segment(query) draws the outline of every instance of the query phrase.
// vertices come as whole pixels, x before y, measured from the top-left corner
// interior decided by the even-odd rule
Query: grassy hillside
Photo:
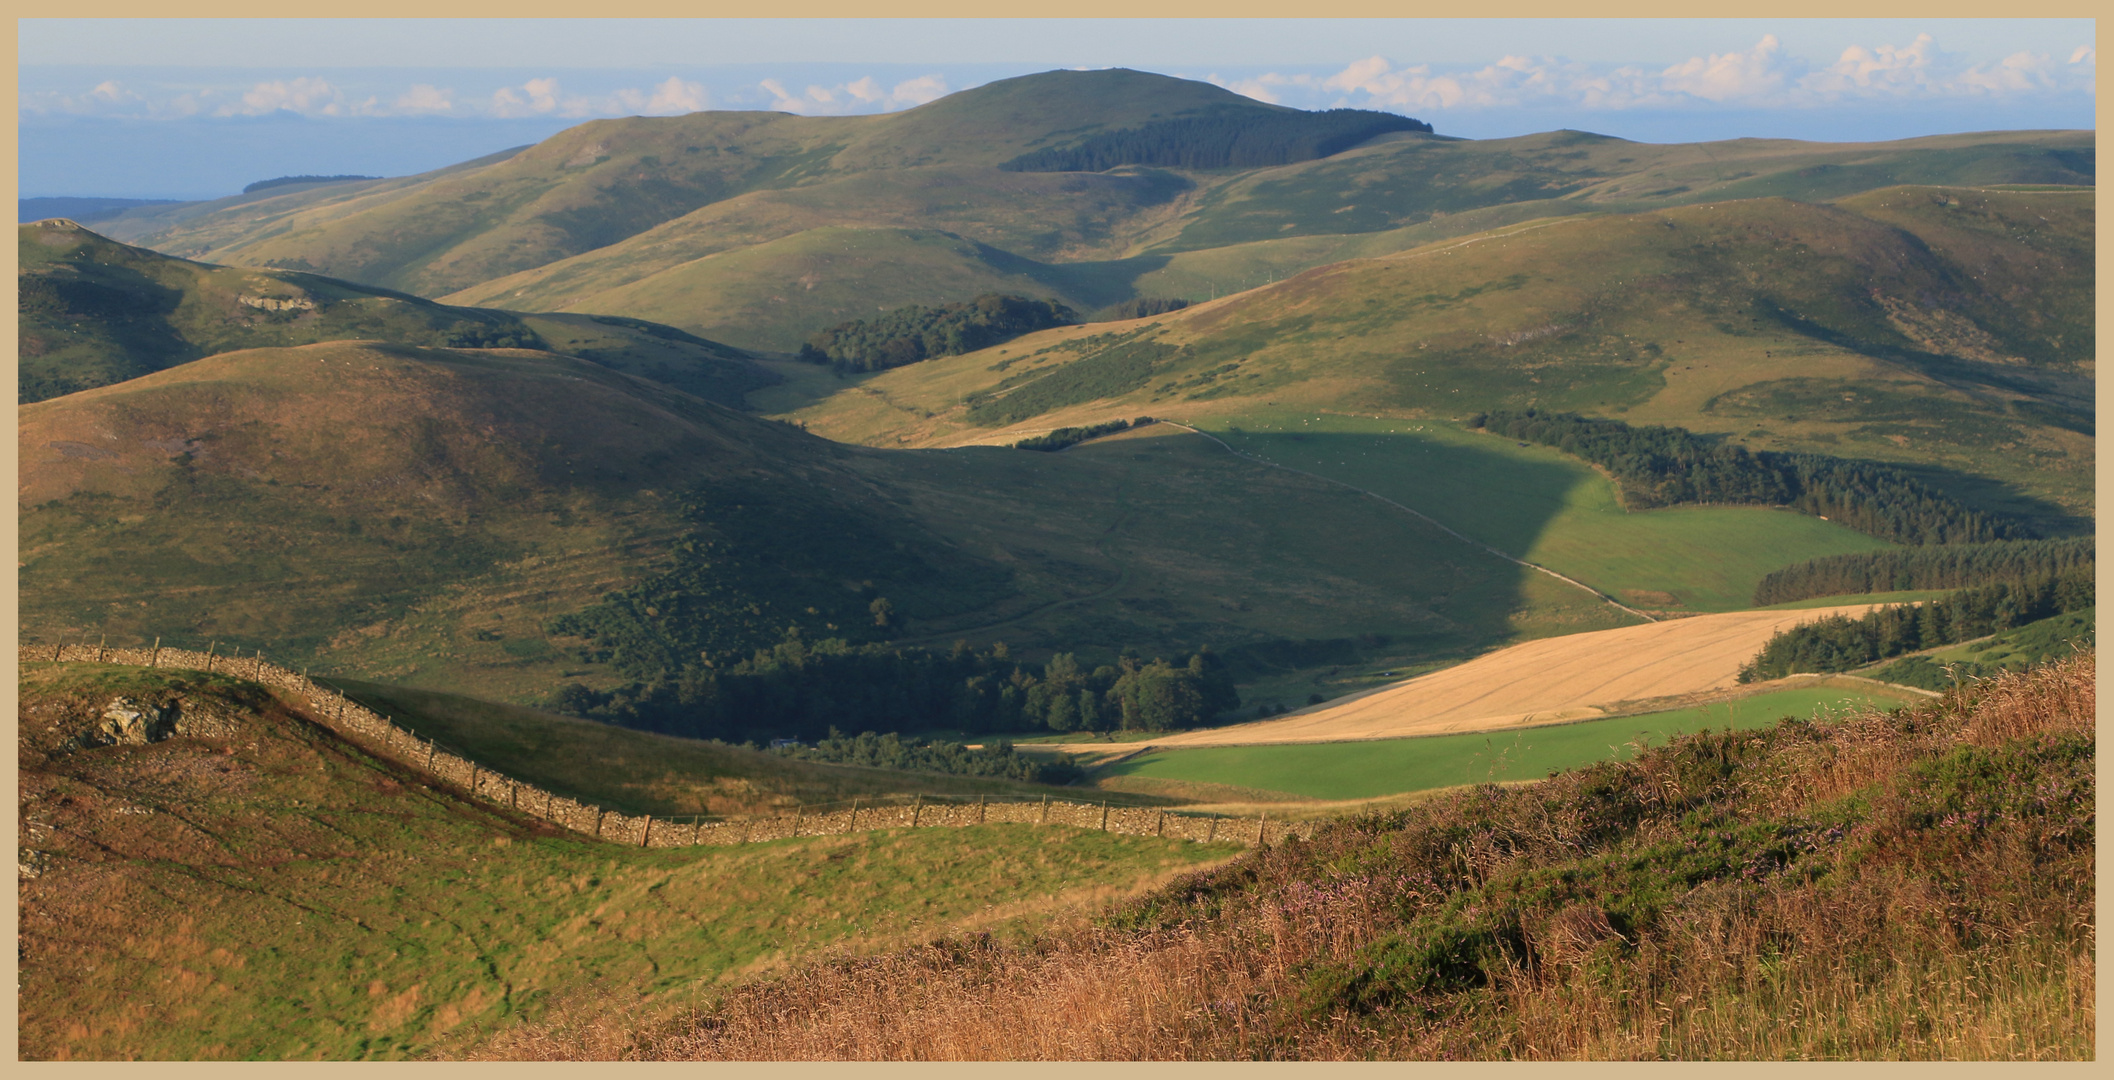
[[[2018,515],[2051,532],[2079,531],[2091,513],[2093,327],[2078,290],[2089,287],[2089,193],[1895,189],[1838,206],[1763,199],[1517,225],[1380,258],[1353,260],[1141,323],[1047,331],[989,350],[876,375],[808,406],[778,394],[771,405],[825,435],[880,444],[982,441],[1139,413],[1229,424],[1272,407],[1321,413],[1453,419],[1478,409],[1534,405],[1721,434],[1757,449],[1791,449],[1903,463],[1931,484],[1977,506]],[[1875,200],[1890,218],[1860,213]]]
[[[1485,785],[1349,822],[1165,887],[1089,928],[1051,932],[1020,945],[965,936],[872,959],[814,963],[726,992],[699,1016],[634,1015],[622,1024],[587,1008],[508,1031],[477,1055],[683,1060],[1620,1059],[2090,1060],[2094,1058],[2094,670],[2086,657],[1914,709],[1693,736],[1642,754],[1509,789]]]
[[[739,407],[745,393],[774,381],[737,351],[668,327],[636,320],[575,315],[524,316],[502,311],[442,306],[413,296],[301,273],[219,267],[171,257],[116,242],[66,221],[48,221],[19,227],[20,400],[35,401],[122,381],[220,352],[361,338],[407,345],[467,347],[548,347],[681,387],[694,394]]]
[[[653,734],[455,694],[339,678],[332,683],[355,700],[391,718],[400,727],[451,748],[479,764],[553,792],[635,815],[677,816],[707,814],[726,816],[783,812],[797,806],[839,803],[857,797],[899,794],[976,795],[1079,798],[1080,791],[990,778],[919,772],[903,772],[810,762],[730,745]],[[1095,793],[1120,805],[1164,803],[1150,796]]]
[[[953,928],[1017,933],[1230,854],[1229,846],[1012,826],[907,830],[713,848],[637,849],[582,839],[458,796],[343,743],[254,685],[190,673],[27,664],[21,689],[20,1055],[26,1059],[402,1059],[449,1053],[508,1023],[596,992],[676,1007],[723,980],[756,976],[822,951],[864,952],[911,943]],[[117,698],[178,707],[186,731],[157,743],[81,747],[70,742]]]
[[[1260,168],[1166,168],[1142,163],[1095,172],[1035,173],[998,168],[1021,154],[1063,150],[1122,135],[1135,140],[1211,118],[1294,125],[1302,114],[1252,101],[1204,83],[1115,70],[1045,73],[995,82],[888,116],[819,118],[739,111],[590,122],[518,153],[438,173],[207,209],[163,210],[147,244],[191,257],[313,271],[465,303],[612,314],[649,319],[750,347],[787,350],[830,321],[809,321],[777,302],[693,309],[685,300],[696,262],[829,229],[938,230],[993,250],[977,257],[1056,285],[1085,310],[1144,294],[1203,300],[1348,257],[1376,254],[1535,218],[1770,196],[1819,201],[1898,184],[2091,184],[2094,166],[2090,132],[2008,132],[1862,144],[1812,144],[1768,139],[1660,147],[1572,131],[1480,142],[1398,131],[1317,159]],[[897,302],[885,277],[838,289],[848,308],[969,300],[984,284]],[[815,269],[776,251],[753,261],[756,295],[785,296]]]
[[[1458,657],[1516,638],[1616,625],[1632,618],[1585,592],[1526,571],[1351,490],[1238,458],[1193,435],[1152,429],[1051,455],[996,448],[900,452],[841,446],[583,361],[523,350],[447,350],[344,343],[230,353],[25,408],[20,422],[24,639],[219,642],[340,674],[518,701],[540,698],[569,678],[604,686],[631,678],[620,648],[550,635],[555,617],[584,612],[618,640],[725,661],[778,642],[790,625],[813,640],[834,636],[932,646],[1004,642],[1037,661],[1058,649],[1110,664],[1120,650],[1181,658],[1207,644],[1259,671],[1296,672],[1339,665],[1347,654],[1386,664]],[[898,618],[882,629],[868,609],[888,598]]]

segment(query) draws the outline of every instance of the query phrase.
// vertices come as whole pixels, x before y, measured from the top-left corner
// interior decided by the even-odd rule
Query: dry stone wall
[[[499,773],[422,738],[333,690],[255,655],[246,657],[172,648],[128,649],[86,645],[32,645],[19,647],[20,662],[95,663],[194,670],[245,679],[284,693],[305,705],[311,717],[349,741],[479,799],[601,841],[644,847],[721,845],[884,829],[1009,824],[1067,827],[1204,842],[1228,842],[1256,846],[1311,834],[1313,823],[1184,813],[1148,807],[1122,807],[1065,800],[963,802],[959,797],[910,796],[911,802],[860,800],[849,805],[798,809],[794,814],[721,820],[669,819],[628,815],[550,792]]]

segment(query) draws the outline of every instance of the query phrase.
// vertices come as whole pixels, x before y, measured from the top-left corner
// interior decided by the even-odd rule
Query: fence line
[[[867,797],[795,809],[795,813],[732,819],[633,816],[554,793],[504,775],[434,741],[420,737],[331,688],[264,660],[262,656],[219,655],[216,646],[203,653],[160,646],[149,649],[78,645],[25,645],[18,648],[20,662],[94,663],[190,670],[231,675],[291,694],[308,705],[311,717],[333,732],[384,757],[523,816],[542,820],[602,841],[642,847],[721,845],[905,827],[958,827],[980,824],[1064,825],[1126,835],[1147,835],[1204,842],[1227,841],[1256,846],[1311,833],[1313,823],[1190,813],[1155,807],[1127,807],[1047,798],[1027,799],[929,795]]]

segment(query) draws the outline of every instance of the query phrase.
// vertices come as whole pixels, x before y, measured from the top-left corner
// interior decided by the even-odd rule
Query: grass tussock
[[[2094,660],[2081,656],[1962,688],[1915,711],[1865,711],[1765,730],[1702,734],[1524,788],[1475,787],[1392,813],[1373,814],[1187,878],[1103,917],[1012,944],[961,934],[884,956],[809,964],[682,1014],[553,1013],[539,1026],[514,1028],[480,1050],[486,1057],[630,1059],[2092,1059],[2094,1051]]]

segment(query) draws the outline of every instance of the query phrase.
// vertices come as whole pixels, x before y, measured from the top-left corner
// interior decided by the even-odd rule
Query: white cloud
[[[545,77],[528,80],[519,87],[503,87],[493,93],[491,100],[491,112],[501,117],[520,117],[551,113],[560,106],[557,98],[558,84],[557,79]]]
[[[1781,92],[1792,75],[1789,70],[1794,62],[1783,55],[1780,43],[1774,35],[1765,35],[1752,50],[1692,58],[1680,64],[1670,66],[1661,73],[1661,85],[1667,90],[1718,103],[1772,97]]]
[[[878,82],[869,75],[844,85],[844,91],[854,98],[864,103],[872,104],[882,102],[887,95]]]
[[[282,110],[308,115],[344,115],[341,92],[324,79],[303,76],[293,79],[258,83],[242,95],[241,103],[223,106],[218,111],[222,116],[245,115],[259,115]]]
[[[898,83],[891,91],[888,101],[889,106],[896,108],[926,104],[948,94],[949,90],[945,79],[937,74],[930,74]]]
[[[415,84],[394,101],[394,110],[406,113],[428,113],[453,111],[453,90],[442,89],[426,84]]]
[[[653,115],[667,115],[702,111],[708,107],[709,96],[703,84],[688,82],[672,76],[654,88],[654,93],[647,103],[645,111]]]
[[[796,93],[776,79],[765,79],[756,84],[772,96],[771,109],[809,115],[840,115],[870,111],[875,105],[886,111],[924,104],[948,93],[947,83],[941,75],[933,74],[902,81],[887,91],[871,76],[829,86],[811,84]]]
[[[1398,68],[1381,55],[1354,61],[1329,76],[1271,73],[1234,79],[1209,76],[1209,81],[1260,101],[1306,107],[1348,106],[1395,109],[1413,114],[1465,109],[1552,106],[1614,110],[1647,107],[1819,107],[1851,100],[1933,100],[1966,95],[2022,97],[2091,92],[2096,69],[2091,46],[2077,48],[2066,65],[2042,54],[2023,52],[1971,68],[1960,55],[1942,52],[1929,34],[1920,34],[1907,44],[1850,45],[1833,64],[1817,68],[1787,53],[1778,37],[1766,35],[1750,49],[1698,55],[1655,71],[1636,66],[1601,68],[1562,59],[1507,55],[1483,67],[1437,70],[1430,63]]]

